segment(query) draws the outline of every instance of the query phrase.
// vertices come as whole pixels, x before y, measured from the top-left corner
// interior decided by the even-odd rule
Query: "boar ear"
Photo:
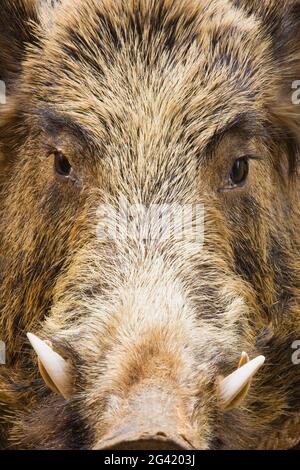
[[[233,0],[233,3],[238,7],[244,10],[261,24],[261,28],[271,41],[272,47],[272,56],[284,83],[287,88],[286,95],[291,96],[291,83],[295,80],[299,80],[300,68],[300,54],[299,50],[300,34],[300,0]]]
[[[18,112],[18,85],[27,51],[31,46],[38,46],[40,38],[43,34],[50,26],[54,8],[61,3],[60,0],[0,0],[0,114],[0,185],[1,187],[3,176],[3,171],[7,163],[11,161],[14,157],[14,148],[17,135],[21,136],[22,128],[22,117]]]
[[[38,0],[1,0],[0,21],[0,187],[2,184],[3,172],[6,162],[10,161],[14,153],[12,150],[14,137],[17,132],[12,130],[19,128],[19,118],[17,115],[15,103],[17,94],[15,92],[22,69],[22,64],[25,57],[27,47],[36,42],[36,35],[35,30],[38,19]]]
[[[61,3],[61,0],[1,0],[0,23],[0,80],[5,83],[7,93],[10,93],[17,78],[22,69],[22,63],[25,57],[26,51],[29,46],[38,43],[38,26],[40,30],[45,30],[50,25],[53,11],[55,7]]]
[[[35,27],[38,17],[37,0],[0,0],[0,189],[2,184],[3,170],[9,159],[8,155],[14,153],[10,151],[11,149],[11,138],[16,132],[11,130],[18,128],[13,96],[15,96],[14,90],[22,69],[22,64],[29,44],[34,44],[36,40]]]
[[[5,83],[6,91],[9,95],[14,82],[17,78],[21,70],[26,48],[30,44],[35,42],[34,24],[37,23],[38,17],[37,0],[1,0],[0,28],[0,80]]]
[[[299,104],[300,56],[299,43],[300,45],[300,0],[235,0],[234,3],[238,6],[244,8],[248,14],[254,16],[262,24],[262,29],[271,40],[272,50],[272,57],[277,73],[277,78],[274,76],[274,83],[278,80],[279,88],[278,93],[270,104],[271,119],[276,130],[276,135],[285,136],[286,151],[288,155],[290,175],[295,175],[299,166],[300,142],[300,108]]]
[[[235,5],[243,8],[247,13],[255,18],[262,24],[262,28],[270,38],[273,46],[273,55],[274,59],[278,64],[284,76],[295,79],[299,79],[300,65],[299,43],[300,39],[300,0],[234,0]]]

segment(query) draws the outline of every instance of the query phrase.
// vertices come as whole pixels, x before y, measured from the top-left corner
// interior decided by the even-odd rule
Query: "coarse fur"
[[[92,449],[110,430],[133,395],[145,385],[159,384],[180,402],[197,438],[198,449],[288,448],[300,441],[300,366],[292,363],[293,342],[300,339],[299,106],[291,104],[292,82],[300,78],[300,1],[279,0],[64,0],[55,3],[32,0],[0,0],[0,78],[7,83],[7,104],[0,107],[0,339],[7,343],[7,366],[0,366],[0,447],[24,449]],[[130,204],[172,204],[190,209],[196,204],[204,206],[204,243],[194,237],[193,226],[186,227],[182,239],[172,234],[165,240],[138,237],[142,221],[138,213],[134,232],[108,240],[99,236],[99,227],[119,222],[112,213],[108,219],[99,208],[118,207],[120,199]],[[68,401],[48,390],[38,372],[37,359],[25,336],[29,330],[50,341],[72,367],[72,398]],[[224,412],[219,406],[216,390],[218,377],[233,372],[244,349],[251,358],[263,353],[267,359],[240,408]],[[235,160],[250,153],[262,159],[251,160],[248,180],[244,187],[220,192]],[[58,179],[53,173],[53,154],[58,151],[67,156],[77,177],[75,182]]]

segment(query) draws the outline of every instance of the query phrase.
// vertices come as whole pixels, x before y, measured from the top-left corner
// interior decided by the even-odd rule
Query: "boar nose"
[[[167,391],[160,387],[147,387],[142,390],[134,394],[120,409],[120,419],[116,418],[117,423],[94,448],[98,450],[189,450],[198,448],[196,434],[190,421],[187,416],[187,411],[183,404],[174,391]]]
[[[180,436],[167,436],[163,431],[158,431],[154,434],[150,433],[149,434],[140,432],[127,433],[121,434],[103,442],[103,444],[94,448],[98,450],[190,450],[195,448],[182,437]]]

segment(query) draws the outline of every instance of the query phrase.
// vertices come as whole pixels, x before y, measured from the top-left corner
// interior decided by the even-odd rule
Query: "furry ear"
[[[22,65],[28,45],[36,44],[35,26],[38,20],[38,0],[0,0],[1,9],[0,14],[0,85],[1,89],[0,118],[0,181],[5,163],[9,160],[9,155],[13,153],[12,148],[12,136],[17,133],[18,121],[20,119],[15,111],[14,100],[17,85],[22,69]]]
[[[0,79],[5,83],[7,94],[11,92],[13,85],[21,70],[23,60],[27,45],[35,42],[34,25],[38,20],[37,13],[37,1],[33,0],[1,0],[0,29]]]
[[[294,80],[299,79],[300,69],[300,53],[299,49],[300,37],[300,0],[233,0],[234,5],[245,10],[247,14],[257,18],[262,23],[262,28],[270,38],[272,42],[274,59],[280,67],[285,79]]]
[[[286,147],[289,158],[289,162],[290,174],[295,174],[299,165],[300,145],[300,109],[299,100],[292,99],[299,96],[300,64],[300,0],[233,0],[234,5],[245,10],[248,15],[251,15],[261,23],[261,28],[270,39],[272,46],[272,54],[277,76],[273,78],[279,85],[279,91],[270,107],[272,121],[275,126],[276,133],[281,136],[281,140],[285,140]]]
[[[10,94],[14,84],[22,68],[22,63],[28,46],[38,44],[37,25],[42,29],[46,29],[50,26],[53,11],[55,7],[61,3],[61,0],[0,0],[1,11],[0,12],[0,80],[5,83],[7,93]]]
[[[28,48],[39,45],[40,39],[44,31],[50,28],[54,10],[55,7],[60,4],[62,0],[0,0],[0,110],[0,178],[6,163],[11,160],[14,153],[14,143],[16,135],[20,135],[22,127],[21,125],[22,119],[18,112],[18,85]]]

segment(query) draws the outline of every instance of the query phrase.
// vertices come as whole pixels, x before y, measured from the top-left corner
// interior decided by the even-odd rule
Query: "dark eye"
[[[55,174],[61,177],[68,177],[71,175],[72,169],[71,165],[66,157],[60,152],[56,152],[54,155],[55,160],[54,163]]]
[[[233,167],[232,167],[229,179],[230,179],[230,185],[233,187],[239,187],[243,185],[245,183],[249,173],[249,157],[244,157],[237,159],[234,163]]]

